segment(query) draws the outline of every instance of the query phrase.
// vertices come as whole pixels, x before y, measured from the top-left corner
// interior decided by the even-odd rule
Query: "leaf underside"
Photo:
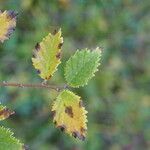
[[[11,115],[14,114],[14,111],[9,110],[9,109],[4,106],[3,107],[0,103],[0,121],[6,119]]]
[[[16,13],[13,11],[7,11],[7,10],[3,12],[1,10],[0,13],[0,42],[4,42],[5,40],[9,39],[10,36],[15,29],[16,25],[16,19],[17,13]]]
[[[99,70],[97,69],[100,64],[99,61],[100,61],[101,51],[99,48],[96,48],[96,50],[91,51],[87,49],[79,51],[78,49],[75,54],[67,61],[65,69],[65,77],[68,84],[73,87],[77,87],[86,85],[88,81],[89,80],[93,77],[95,72]]]
[[[64,131],[70,135],[71,135],[76,138],[76,137],[80,139],[80,140],[84,140],[86,135],[87,127],[86,122],[87,124],[87,115],[86,117],[87,112],[83,106],[82,105],[82,101],[79,96],[76,95],[72,92],[68,90],[63,90],[58,96],[53,105],[52,109],[53,119],[54,124],[55,122],[56,127],[60,128],[63,132]]]
[[[0,150],[23,150],[24,148],[23,144],[22,143],[21,144],[19,140],[14,137],[13,136],[14,133],[10,131],[10,130],[0,126]]]
[[[53,74],[57,69],[57,66],[62,62],[60,61],[61,55],[61,48],[63,44],[63,38],[61,36],[61,28],[58,32],[53,35],[54,34],[49,33],[42,41],[42,42],[36,45],[35,48],[32,60],[33,64],[33,65],[37,70],[39,74],[42,79],[47,80],[51,78]]]

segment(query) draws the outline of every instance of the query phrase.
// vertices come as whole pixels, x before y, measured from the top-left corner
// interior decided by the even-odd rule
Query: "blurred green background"
[[[57,94],[54,90],[34,89],[21,89],[0,87],[0,102],[15,110],[16,114],[0,124],[10,128],[15,132],[15,136],[19,138],[32,150],[146,150],[150,149],[150,47],[149,43],[150,37],[150,15],[149,11],[150,7],[148,0],[80,0],[0,0],[0,10],[15,10],[19,12],[16,31],[9,40],[0,45],[0,81],[7,81],[29,83],[37,83],[42,81],[33,67],[31,62],[32,52],[36,43],[41,41],[44,36],[55,29],[62,28],[64,40],[62,64],[59,66],[59,70],[48,84],[63,85],[65,82],[63,72],[65,62],[77,49],[81,49],[86,47],[94,49],[98,46],[103,47],[103,53],[100,67],[95,77],[91,80],[87,86],[77,89],[72,90],[83,98],[85,106],[88,111],[88,132],[87,139],[83,142],[62,133],[54,127],[50,113],[51,103]]]

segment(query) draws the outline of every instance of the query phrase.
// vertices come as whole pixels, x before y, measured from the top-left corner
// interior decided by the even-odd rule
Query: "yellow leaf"
[[[7,11],[1,12],[0,10],[0,42],[4,42],[7,38],[8,40],[10,36],[15,29],[16,25],[16,19],[17,13],[16,13],[13,11]]]
[[[57,69],[57,66],[61,63],[60,59],[61,53],[61,49],[63,42],[63,38],[61,36],[61,29],[56,33],[54,35],[50,33],[43,39],[41,43],[38,43],[35,47],[35,49],[32,60],[33,64],[33,65],[38,72],[41,78],[45,79],[46,80],[50,79],[53,74]]]
[[[0,104],[0,121],[6,119],[11,115],[14,114],[14,111],[12,111],[5,107]]]
[[[87,120],[87,115],[86,117],[87,112],[83,106],[82,105],[82,101],[80,97],[76,95],[72,92],[68,90],[63,90],[58,96],[52,107],[53,121],[56,125],[57,127],[76,138],[77,136],[80,140],[84,140],[86,135],[87,125],[86,126]]]

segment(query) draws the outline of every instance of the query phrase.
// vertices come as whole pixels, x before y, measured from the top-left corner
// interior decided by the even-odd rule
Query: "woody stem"
[[[31,84],[17,83],[5,82],[5,81],[1,83],[0,82],[0,87],[11,87],[26,88],[41,88],[48,89],[52,89],[59,92],[60,90],[64,88],[65,87],[58,87],[46,84],[42,83],[36,84]]]

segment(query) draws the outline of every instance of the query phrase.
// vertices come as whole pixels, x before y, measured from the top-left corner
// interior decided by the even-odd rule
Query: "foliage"
[[[64,90],[59,94],[53,106],[52,111],[57,116],[54,116],[54,121],[57,127],[65,131],[74,137],[78,137],[80,140],[84,140],[86,135],[87,125],[86,126],[87,119],[86,114],[87,112],[81,103],[80,97],[71,92],[72,91]],[[63,39],[61,36],[61,29],[53,35],[50,33],[43,39],[41,43],[37,43],[32,59],[33,65],[38,71],[41,77],[46,80],[50,79],[54,72],[56,71],[57,67],[60,63],[60,57],[61,53],[60,51],[63,43]],[[90,52],[90,51],[86,49],[81,52],[77,51],[77,52],[67,63],[65,75],[67,80],[71,86],[77,86],[87,84],[87,82],[94,74],[98,69],[100,54],[100,50],[97,48],[94,52]],[[16,139],[12,137],[12,132],[2,129],[1,128],[1,133],[0,144],[2,141],[1,147],[5,149],[22,149],[22,144],[15,141]],[[6,118],[13,113],[3,107],[0,107],[0,121]],[[2,31],[4,28],[4,24],[9,21],[3,18],[3,14],[1,18],[2,27]],[[7,12],[11,12],[11,17],[9,13],[10,20],[16,16],[12,11],[4,11]],[[18,84],[18,87],[22,86],[23,88],[26,84]],[[9,84],[12,85],[17,85],[17,83]],[[5,85],[10,83],[3,82]],[[39,86],[42,87],[43,83]],[[6,39],[2,37],[2,40]],[[33,85],[29,86],[33,88]],[[1,30],[1,24],[0,27]],[[45,85],[46,87],[46,81]]]
[[[38,72],[42,78],[46,80],[50,79],[54,72],[56,71],[57,67],[60,63],[61,52],[61,48],[63,43],[63,38],[61,36],[61,30],[58,31],[58,32],[53,35],[50,32],[49,35],[44,38],[40,44],[37,43],[36,47],[35,45],[35,49],[32,60],[34,66],[38,71]]]
[[[14,133],[10,131],[10,130],[3,127],[0,127],[0,149],[5,150],[23,150],[24,148],[23,149],[23,144],[21,144],[19,140],[16,139],[13,135]]]
[[[150,70],[149,23],[149,1],[114,0],[110,1],[94,0],[60,0],[56,1],[52,0],[14,0],[8,1],[4,0],[0,0],[0,10],[14,10],[19,12],[16,31],[13,34],[4,44],[0,44],[0,81],[10,81],[27,83],[28,82],[41,82],[41,80],[36,74],[35,70],[33,69],[31,59],[34,43],[38,42],[50,32],[61,27],[64,38],[63,53],[61,63],[58,67],[58,70],[48,83],[59,85],[63,85],[65,81],[63,77],[65,65],[65,61],[74,53],[76,49],[84,49],[85,46],[92,50],[95,46],[103,47],[100,70],[93,79],[89,81],[88,85],[77,89],[71,89],[75,93],[81,96],[88,112],[88,133],[85,142],[80,142],[63,134],[57,130],[50,124],[52,120],[49,115],[50,107],[48,107],[57,94],[55,91],[38,89],[20,89],[0,87],[0,101],[16,112],[15,116],[7,121],[3,122],[7,127],[12,128],[16,136],[23,140],[32,150],[47,150],[52,149],[71,150],[75,149],[82,150],[119,150],[126,149],[149,150],[150,144],[150,125],[149,121],[150,115],[150,86]]]
[[[67,82],[70,86],[74,87],[85,86],[83,85],[87,84],[88,80],[93,77],[95,72],[96,72],[99,65],[100,55],[101,51],[98,47],[97,49],[90,52],[90,50],[84,49],[86,50],[76,51],[76,53],[67,61],[65,69],[65,75]]]
[[[10,115],[14,114],[14,111],[9,110],[9,109],[4,106],[3,107],[0,103],[0,121],[5,119],[9,117]]]
[[[14,30],[16,25],[16,15],[18,14],[13,11],[3,11],[5,12],[0,11],[0,28],[1,26],[0,31],[0,41],[3,42],[10,37],[10,36]]]
[[[76,95],[72,92],[68,90],[63,90],[58,96],[56,100],[55,100],[52,108],[53,120],[57,127],[75,137],[75,138],[77,137],[82,140],[86,139],[85,138],[85,133],[87,129],[87,124],[86,126],[87,118],[86,116],[87,112],[84,107],[83,107],[81,98],[80,97]]]
[[[21,142],[12,135],[15,134],[11,131],[9,130],[11,129],[7,129],[2,126],[0,126],[0,149],[5,150],[22,150],[24,149],[24,145],[21,143],[19,143]],[[3,107],[0,103],[0,121],[5,119],[9,117],[10,115],[15,114],[13,113],[15,112],[11,111],[4,106]]]

